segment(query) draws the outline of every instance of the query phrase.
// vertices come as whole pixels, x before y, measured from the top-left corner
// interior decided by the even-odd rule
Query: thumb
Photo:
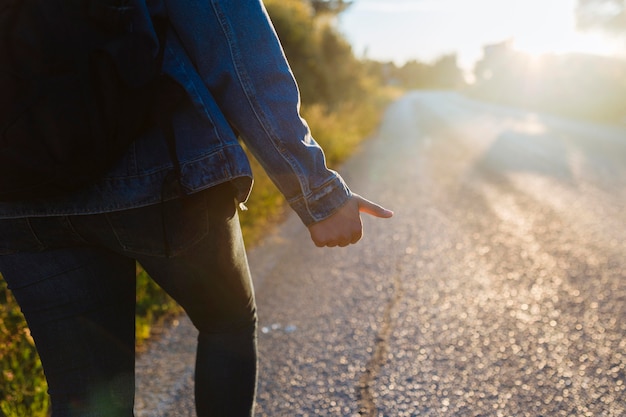
[[[393,216],[393,212],[381,206],[358,195],[354,194],[354,196],[357,201],[360,212],[368,214],[376,217],[383,218],[389,218]]]

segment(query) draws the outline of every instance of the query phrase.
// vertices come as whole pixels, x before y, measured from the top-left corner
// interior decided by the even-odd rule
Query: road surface
[[[340,170],[354,191],[377,201],[396,212],[390,220],[366,219],[364,241],[344,249],[318,249],[309,241],[308,234],[294,215],[249,256],[255,278],[260,319],[260,373],[257,416],[285,417],[300,416],[626,416],[626,129],[575,122],[477,102],[452,93],[416,92],[404,96],[390,107],[377,134]],[[184,319],[139,360],[138,416],[193,417],[191,395],[194,333]],[[172,382],[163,382],[166,369]]]

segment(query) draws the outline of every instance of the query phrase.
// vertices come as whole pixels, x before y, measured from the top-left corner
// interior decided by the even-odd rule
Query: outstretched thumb
[[[356,198],[360,212],[368,214],[376,217],[383,218],[389,218],[393,216],[393,212],[381,206],[358,195],[354,194],[354,198]]]

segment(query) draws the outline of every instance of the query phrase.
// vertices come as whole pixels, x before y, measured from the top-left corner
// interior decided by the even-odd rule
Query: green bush
[[[47,386],[40,361],[27,325],[15,300],[7,288],[6,283],[0,276],[0,366],[2,372],[0,376],[0,415],[7,417],[46,417],[49,404],[49,400],[46,392]]]

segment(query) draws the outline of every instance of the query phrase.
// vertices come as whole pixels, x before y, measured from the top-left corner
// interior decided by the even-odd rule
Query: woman
[[[165,5],[171,26],[165,43],[163,69],[187,91],[184,102],[171,117],[181,178],[177,179],[166,137],[158,126],[135,142],[117,164],[93,185],[69,195],[40,202],[0,203],[0,270],[22,308],[39,351],[49,386],[53,416],[133,416],[134,356],[135,262],[139,262],[157,283],[182,305],[199,331],[195,380],[197,416],[252,416],[256,381],[256,305],[235,207],[246,201],[252,185],[252,172],[237,136],[244,140],[309,230],[316,246],[345,246],[361,239],[361,211],[380,217],[391,217],[391,212],[352,193],[339,175],[326,167],[323,152],[311,136],[306,124],[299,116],[299,92],[274,31],[260,0],[137,1],[135,5],[145,18],[136,21],[151,30],[149,16]]]

